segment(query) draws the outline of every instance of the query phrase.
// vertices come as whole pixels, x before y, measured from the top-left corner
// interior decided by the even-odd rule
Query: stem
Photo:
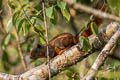
[[[19,53],[22,63],[23,66],[25,71],[27,71],[27,65],[24,57],[22,51],[22,49],[19,43],[20,39],[19,41],[19,37],[16,29],[14,25],[16,39],[19,52]]]
[[[25,71],[27,71],[27,65],[24,57],[22,51],[22,49],[19,42],[20,41],[19,38],[16,28],[16,26],[13,27],[15,31],[15,35],[17,43],[17,48],[18,46],[19,53],[22,63],[23,66]],[[12,12],[10,6],[9,8],[10,12],[9,12],[12,17]]]
[[[46,39],[47,49],[47,53],[48,65],[48,70],[49,76],[49,80],[51,80],[51,76],[50,65],[50,59],[49,54],[48,41],[48,28],[46,19],[46,15],[45,4],[43,0],[42,3],[43,11],[44,23],[46,34]]]

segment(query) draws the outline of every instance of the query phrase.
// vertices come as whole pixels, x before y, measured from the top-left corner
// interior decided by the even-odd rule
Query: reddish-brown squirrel
[[[77,33],[74,37],[72,34],[68,33],[63,33],[61,34],[60,34],[56,36],[51,40],[50,40],[48,44],[49,50],[49,57],[51,58],[61,54],[67,49],[74,45],[78,43],[79,39],[78,41],[79,37],[79,33]],[[32,49],[30,53],[30,57],[31,59],[35,59],[43,57],[43,58],[47,58],[47,45],[42,45],[38,44],[37,47]],[[87,37],[91,35],[92,34],[91,27],[90,26],[91,22],[95,22],[99,27],[100,23],[101,25],[102,19],[98,17],[93,17],[93,19],[88,23],[87,28],[84,32],[83,31],[81,35]],[[100,10],[103,11],[106,9],[106,4],[104,4]]]

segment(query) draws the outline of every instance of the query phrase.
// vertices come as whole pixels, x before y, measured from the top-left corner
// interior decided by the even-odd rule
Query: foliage
[[[43,17],[42,0],[8,0],[8,3],[11,9],[12,14],[11,15],[6,27],[5,28],[6,34],[4,39],[2,43],[2,48],[3,52],[2,59],[3,69],[7,72],[9,72],[11,71],[11,67],[16,67],[20,62],[20,56],[17,54],[19,53],[17,45],[20,44],[21,47],[24,54],[25,55],[30,52],[31,48],[36,46],[36,43],[45,44],[45,33]],[[69,23],[71,18],[71,11],[70,13],[71,6],[67,5],[63,0],[59,0],[55,1],[56,0],[50,0],[49,2],[45,1],[46,11],[47,20],[47,24],[49,25],[49,33],[55,32],[61,33],[65,27],[66,25],[66,23]],[[120,4],[119,6],[120,0],[107,0],[107,2],[110,8],[114,14],[120,16]],[[80,80],[80,78],[79,73],[77,73],[69,69],[67,70],[70,70],[66,73],[65,73],[68,79],[69,80]],[[91,48],[89,41],[90,40],[86,37],[81,36],[81,41],[80,43],[83,47],[85,51],[89,51]],[[79,3],[79,2],[86,5],[91,5],[97,0],[74,0]],[[93,34],[97,35],[98,33],[98,27],[93,21],[90,25],[90,26],[92,30]],[[38,59],[36,62],[36,60],[30,63],[32,64],[33,62],[35,65],[36,66],[40,64],[44,61],[43,59]],[[75,18],[84,13],[81,11],[74,10],[75,14],[76,12]],[[14,32],[17,32],[18,36],[20,39],[19,43],[17,43],[16,38],[16,33]],[[90,20],[85,20],[85,28],[87,28],[87,26]],[[3,0],[0,0],[0,8],[1,10]],[[55,25],[54,26],[53,31],[50,31],[51,30],[51,26]],[[11,57],[14,57],[14,55],[16,55],[13,61],[12,59],[11,61]],[[63,31],[68,31],[70,27],[68,27],[68,29]],[[52,34],[47,37],[51,38]],[[62,25],[61,27],[58,27],[58,25]],[[114,64],[113,64],[112,68],[116,65]],[[99,7],[98,6],[97,4],[95,8]],[[81,23],[79,20],[78,23]],[[120,41],[117,42],[120,44]],[[81,27],[78,28],[81,29]],[[79,26],[81,25],[76,25]],[[65,25],[63,25],[64,23]],[[53,33],[55,34],[57,33]],[[111,64],[110,62],[109,64]],[[79,66],[81,66],[80,64]],[[79,68],[78,66],[77,68]],[[94,57],[95,59],[95,56]]]
[[[91,29],[93,33],[93,34],[98,35],[98,27],[95,22],[92,22],[91,25]]]
[[[21,46],[23,50],[26,50],[23,52],[30,51],[32,45],[35,45],[31,43],[36,43],[36,38],[30,38],[33,36],[32,33],[39,35],[37,42],[40,42],[41,44],[45,43],[45,31],[43,23],[43,10],[41,4],[42,6],[42,1],[40,0],[19,0],[21,1],[13,0],[8,0],[9,6],[11,7],[12,11],[12,15],[7,24],[6,31],[8,34],[5,39],[5,40],[2,45],[4,55],[2,60],[4,64],[3,65],[3,66],[6,71],[10,71],[9,66],[6,66],[6,64],[11,64],[7,61],[10,61],[8,56],[11,52],[10,53],[6,51],[6,50],[14,38],[15,38],[16,41],[16,33],[13,31],[17,30],[17,33],[20,38],[24,38],[25,39],[24,42],[20,43]],[[60,14],[68,21],[70,20],[70,16],[69,9],[66,3],[60,0],[59,1],[55,2],[57,1],[51,2],[53,1],[49,2],[51,3],[45,2],[46,10],[47,21],[49,21],[53,24],[56,25],[58,22],[58,11],[60,11]],[[34,61],[36,65],[39,61],[38,59],[38,62]],[[19,64],[17,57],[16,60]],[[16,49],[16,46],[13,48]],[[16,66],[15,65],[11,65],[14,66]],[[27,37],[25,38],[23,37]],[[12,64],[12,62],[10,63]]]
[[[89,41],[89,39],[87,37],[81,36],[80,43],[83,48],[86,52],[91,48]]]

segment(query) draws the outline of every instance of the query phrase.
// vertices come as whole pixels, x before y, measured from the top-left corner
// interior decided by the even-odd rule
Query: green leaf
[[[66,8],[66,3],[62,1],[58,1],[57,4],[58,7],[60,8],[63,15],[67,20],[68,22],[70,19],[70,14],[68,8]]]
[[[84,27],[86,30],[88,28],[88,24],[89,24],[91,20],[87,20],[86,22],[85,20]]]
[[[22,27],[22,25],[26,19],[24,18],[18,18],[16,21],[16,27],[18,33]]]
[[[53,10],[53,17],[55,18],[51,19],[49,20],[54,24],[56,24],[58,19],[57,12],[55,8]]]
[[[16,20],[17,20],[20,14],[20,11],[18,11],[14,13],[13,15],[12,22],[14,26],[16,24]]]
[[[61,9],[65,9],[66,7],[66,3],[62,1],[58,1],[57,4],[57,6]]]
[[[25,43],[21,46],[23,46],[24,50],[29,52],[30,50],[30,44],[26,43]]]
[[[41,25],[39,24],[40,25],[35,25],[34,30],[36,32],[40,35],[40,42],[42,43],[46,42],[44,41],[45,37],[45,31]]]
[[[30,19],[33,25],[35,25],[37,18],[35,17],[34,17],[30,18]]]
[[[91,15],[90,17],[90,21],[92,21],[94,17],[94,15]]]
[[[51,19],[52,18],[53,20],[53,15],[52,17],[53,11],[53,7],[48,7],[50,8],[47,8],[46,12],[46,16],[50,18]]]
[[[35,25],[34,30],[38,33],[40,33],[43,37],[45,33],[45,31],[41,25]]]
[[[13,34],[9,33],[2,42],[2,49],[5,50],[6,49],[6,45],[7,47],[12,37],[12,35]]]
[[[81,42],[80,43],[84,50],[87,51],[91,48],[89,41],[89,39],[87,37],[81,36]]]
[[[39,39],[41,44],[46,44],[46,42],[41,36]]]
[[[92,22],[90,26],[93,33],[93,34],[98,35],[98,27],[95,22]]]
[[[10,30],[11,30],[13,26],[12,22],[12,18],[8,21],[6,29],[7,34],[9,31]]]
[[[26,36],[28,34],[30,27],[30,26],[29,22],[25,19],[23,23],[23,24],[22,28],[24,32],[24,36]]]
[[[8,34],[5,39],[4,41],[4,45],[8,45],[9,42],[11,38],[11,34]]]
[[[70,14],[67,9],[61,9],[61,11],[63,15],[67,20],[68,22],[70,19]]]

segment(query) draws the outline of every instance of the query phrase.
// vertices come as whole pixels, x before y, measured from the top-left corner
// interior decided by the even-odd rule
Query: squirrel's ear
[[[41,48],[42,46],[39,44],[37,44],[37,48]]]

